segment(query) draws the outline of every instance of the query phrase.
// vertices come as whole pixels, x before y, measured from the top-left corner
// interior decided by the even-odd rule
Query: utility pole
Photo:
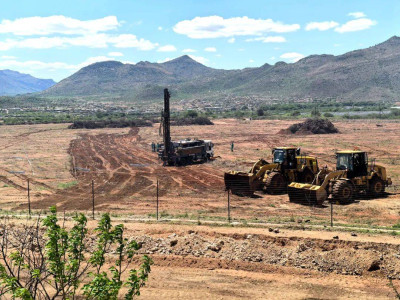
[[[156,208],[156,216],[158,221],[159,219],[159,181],[157,178],[157,186],[156,199],[157,203]]]
[[[92,217],[94,221],[95,218],[95,204],[94,189],[94,180],[92,180]]]
[[[230,191],[228,188],[227,192],[228,200],[228,222],[231,223],[230,210]]]
[[[164,164],[168,163],[169,160],[170,162],[171,150],[171,145],[170,124],[170,104],[169,102],[170,98],[170,94],[168,90],[169,89],[164,89],[164,104],[163,119],[164,149],[163,158]]]
[[[28,211],[30,217],[31,215],[31,210],[30,195],[30,181],[28,177],[27,182],[27,191],[28,195],[27,193],[28,199]]]

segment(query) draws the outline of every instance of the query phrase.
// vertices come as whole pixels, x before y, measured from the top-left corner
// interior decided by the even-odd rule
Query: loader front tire
[[[385,185],[384,181],[380,178],[379,177],[375,177],[370,181],[369,188],[369,192],[370,196],[374,197],[378,197],[382,195],[384,193],[385,189]]]
[[[304,183],[312,183],[314,181],[314,177],[315,177],[311,170],[309,170],[308,168],[306,169],[301,173],[300,178],[301,182]]]
[[[287,190],[287,184],[286,180],[282,174],[278,172],[271,172],[268,176],[265,183],[264,190],[266,193],[271,194],[281,194],[286,192]]]
[[[353,185],[349,182],[345,180],[338,180],[334,185],[332,191],[332,197],[334,201],[338,201],[341,204],[348,204],[354,201],[354,190]]]

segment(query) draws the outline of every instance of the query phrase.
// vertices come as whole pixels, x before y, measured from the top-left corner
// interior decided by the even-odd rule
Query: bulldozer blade
[[[226,190],[231,190],[232,193],[241,196],[251,196],[254,194],[255,190],[254,185],[252,182],[252,177],[248,175],[250,174],[248,173],[224,173],[224,178]]]
[[[323,187],[316,185],[300,183],[292,182],[294,183],[289,184],[288,189],[288,193],[290,202],[295,202],[310,205],[321,205],[327,198],[327,192]]]

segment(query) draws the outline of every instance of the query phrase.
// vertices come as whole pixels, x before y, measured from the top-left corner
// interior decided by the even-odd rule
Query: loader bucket
[[[255,176],[250,173],[238,172],[228,172],[224,174],[224,178],[226,190],[231,190],[232,193],[241,196],[252,196],[254,193],[256,189],[256,183],[253,182],[253,176]]]
[[[288,193],[290,202],[295,202],[310,205],[321,205],[327,198],[327,193],[324,187],[318,185],[314,185],[305,183],[300,183],[292,182],[288,187]]]

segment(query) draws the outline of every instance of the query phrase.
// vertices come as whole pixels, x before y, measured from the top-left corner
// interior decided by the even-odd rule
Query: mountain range
[[[110,61],[95,63],[83,68],[74,74],[39,94],[43,96],[73,97],[99,99],[137,101],[159,99],[163,88],[168,87],[173,93],[174,97],[183,99],[198,98],[217,99],[222,96],[252,96],[264,99],[299,100],[308,98],[365,101],[400,100],[400,37],[395,36],[386,41],[368,48],[352,51],[338,56],[330,55],[311,55],[293,63],[278,62],[274,65],[266,64],[256,68],[249,68],[238,70],[228,70],[214,69],[203,65],[185,55],[164,63],[140,62],[136,64],[125,64],[115,61]]]
[[[28,74],[23,74],[15,71],[9,70],[0,70],[0,96],[8,95],[9,96],[20,94],[32,93],[42,91],[54,85],[56,83],[51,79],[39,79],[32,76]]]

